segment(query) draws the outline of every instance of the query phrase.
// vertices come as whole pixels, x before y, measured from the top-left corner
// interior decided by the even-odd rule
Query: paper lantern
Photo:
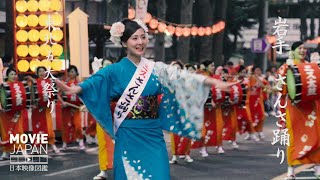
[[[51,61],[49,60],[42,60],[40,64],[42,66],[46,67],[47,70],[51,70]]]
[[[44,56],[48,57],[51,53],[52,52],[51,48],[48,44],[44,44],[40,46],[40,53],[43,57]]]
[[[40,0],[39,3],[39,10],[43,12],[45,12],[49,11],[50,5],[50,1],[48,0]]]
[[[33,72],[35,72],[37,67],[39,67],[41,63],[40,62],[40,61],[36,59],[32,59],[34,60],[31,60],[29,64],[30,64],[29,67],[30,65],[30,70]]]
[[[162,33],[166,30],[167,26],[165,23],[160,22],[158,25],[158,31]]]
[[[167,30],[171,35],[175,34],[175,32],[176,28],[174,26],[170,25],[167,26]]]
[[[19,30],[18,32],[17,30],[16,37],[17,41],[20,42],[26,42],[28,39],[28,32],[24,30]]]
[[[51,17],[51,24],[54,26],[61,26],[63,21],[63,19],[61,15],[57,13],[56,14],[52,14]]]
[[[47,26],[48,24],[48,15],[46,14],[41,14],[39,17],[39,25],[42,26]]]
[[[221,21],[221,28],[224,29],[225,27],[225,22],[223,21]]]
[[[55,44],[51,47],[53,56],[60,56],[63,52],[63,47],[59,44]]]
[[[29,45],[29,55],[32,57],[37,57],[39,55],[40,51],[40,49],[38,45],[34,44],[35,45]]]
[[[210,36],[212,32],[212,28],[210,27],[206,27],[205,30],[205,35],[209,36],[209,34]]]
[[[16,10],[21,13],[25,12],[27,10],[27,6],[28,6],[26,1],[22,0],[20,0],[16,2]]]
[[[38,9],[39,4],[38,1],[33,0],[29,0],[27,4],[27,8],[29,12],[36,12]]]
[[[134,19],[135,17],[135,10],[133,8],[129,8],[128,11],[128,18],[130,19]]]
[[[149,13],[147,13],[144,19],[145,24],[146,23],[149,23],[151,21],[152,17],[153,16]]]
[[[186,27],[184,27],[183,30],[183,36],[187,37],[190,36],[191,31],[190,28]]]
[[[150,28],[154,29],[157,28],[158,24],[158,20],[156,19],[151,19],[149,23]]]
[[[27,18],[28,24],[28,26],[33,27],[37,26],[38,24],[38,20],[39,22],[38,17],[39,16],[34,15],[33,13],[31,16],[30,14]]]
[[[33,29],[29,31],[28,34],[29,41],[33,42],[37,42],[39,39],[39,31],[34,29]]]
[[[199,27],[198,30],[198,34],[199,36],[203,36],[205,33],[205,28],[203,27]]]
[[[20,72],[27,72],[29,69],[29,62],[26,60],[20,60],[19,62],[18,60],[17,67]]]
[[[27,16],[22,14],[21,14],[17,16],[16,19],[16,23],[19,27],[23,27],[22,28],[27,26],[28,22]]]
[[[51,64],[51,68],[55,71],[61,71],[63,66],[63,61],[58,59],[56,59],[52,61]]]
[[[217,26],[215,25],[213,25],[212,28],[212,33],[214,34],[218,32]]]
[[[28,54],[28,46],[26,45],[19,45],[17,48],[17,55],[20,57],[26,57]]]
[[[46,29],[42,29],[44,30],[41,30],[39,34],[40,38],[41,41],[46,42],[48,41],[50,37],[50,32]]]
[[[179,37],[180,36],[182,35],[183,31],[184,30],[180,27],[176,27],[175,34],[175,35]]]
[[[60,11],[62,7],[62,4],[60,0],[51,0],[50,9],[53,11]]]
[[[191,28],[191,34],[192,36],[196,36],[198,33],[198,28],[194,26],[194,27]]]
[[[52,36],[52,39],[57,42],[62,40],[63,38],[63,31],[59,29],[56,29],[51,32]]]

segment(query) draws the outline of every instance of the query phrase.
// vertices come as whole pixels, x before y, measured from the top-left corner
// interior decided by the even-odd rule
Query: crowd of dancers
[[[191,149],[199,149],[202,157],[208,157],[207,147],[215,146],[219,154],[224,154],[223,141],[229,141],[234,149],[238,149],[237,134],[246,134],[245,140],[261,141],[265,139],[263,132],[264,122],[267,116],[277,116],[282,110],[276,103],[279,91],[276,87],[279,76],[283,70],[287,71],[290,66],[301,64],[311,64],[304,61],[305,55],[303,44],[299,42],[292,47],[292,59],[278,69],[274,66],[263,75],[261,68],[251,65],[245,66],[242,58],[237,65],[230,61],[224,66],[216,67],[213,61],[208,60],[196,65],[192,64],[184,64],[179,60],[173,61],[169,64],[183,70],[228,82],[235,82],[229,92],[224,92],[213,86],[210,90],[209,97],[205,103],[202,136],[200,140],[189,139],[179,134],[170,134],[172,157],[170,164],[177,164],[179,157],[183,157],[186,162],[190,163],[194,161],[190,155]],[[35,75],[20,77],[20,81],[14,68],[6,63],[3,72],[5,78],[1,88],[1,99],[0,126],[1,138],[0,145],[2,154],[0,160],[8,160],[13,147],[9,142],[9,134],[16,134],[30,133],[39,134],[48,134],[53,153],[59,154],[60,152],[68,149],[68,143],[77,142],[80,150],[86,150],[85,142],[90,143],[94,142],[98,144],[100,172],[94,179],[107,179],[106,171],[113,168],[114,141],[99,125],[91,114],[87,112],[79,98],[74,94],[66,94],[58,91],[54,97],[48,97],[48,93],[44,92],[45,84],[53,84],[53,80],[47,77],[47,69],[41,66],[36,69]],[[319,123],[320,107],[318,98],[307,102],[315,105],[310,107],[288,100],[289,107],[285,111],[292,116],[286,118],[286,126],[289,130],[291,137],[290,141],[291,145],[300,146],[296,133],[297,129],[294,124],[296,121],[294,113],[300,118],[310,119],[310,113],[315,117],[313,133],[313,143],[308,150],[303,146],[304,153],[298,152],[290,145],[287,151],[288,157],[288,178],[294,178],[294,165],[310,163],[320,163]],[[67,71],[66,77],[56,74],[57,78],[61,79],[67,85],[71,87],[80,83],[77,68],[71,64]],[[58,147],[56,143],[56,132],[61,132],[62,146]],[[114,62],[106,59],[101,62],[102,69]],[[50,100],[55,102],[53,110],[46,106]],[[316,175],[320,177],[320,167],[316,166]],[[162,98],[160,94],[158,98],[160,103]],[[115,104],[110,103],[114,109]],[[283,96],[282,101],[284,101],[286,96]],[[319,78],[319,74],[314,75]]]

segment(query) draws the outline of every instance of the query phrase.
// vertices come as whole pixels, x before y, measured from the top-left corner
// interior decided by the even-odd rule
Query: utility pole
[[[267,26],[266,28],[268,17],[268,6],[269,8],[268,0],[259,0],[259,4],[260,8],[258,8],[262,10],[261,13],[259,17],[259,23],[258,38],[265,38],[265,37],[267,33]],[[258,54],[258,61],[254,63],[259,67],[262,68],[263,72],[265,72],[267,68],[267,52],[263,52],[265,53]]]

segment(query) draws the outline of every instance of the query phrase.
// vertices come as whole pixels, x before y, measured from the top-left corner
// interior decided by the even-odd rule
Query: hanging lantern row
[[[175,25],[171,23],[166,23],[161,20],[160,21],[156,18],[153,18],[151,14],[147,13],[144,20],[145,23],[148,24],[151,29],[156,30],[161,33],[167,33],[171,35],[175,35],[178,37],[182,36],[187,37],[191,35],[194,36],[209,36],[217,33],[222,31],[225,27],[225,23],[224,21],[220,21],[217,23],[211,26],[203,27],[198,27],[194,26],[190,27],[181,25]],[[135,15],[135,10],[131,8],[129,8],[128,13],[128,18],[130,19],[134,19]]]

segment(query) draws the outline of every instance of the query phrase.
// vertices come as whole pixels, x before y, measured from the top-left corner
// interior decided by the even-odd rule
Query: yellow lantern
[[[52,33],[52,39],[57,42],[62,40],[63,38],[63,31],[59,29],[55,29],[57,30],[54,30],[50,33]]]
[[[24,30],[19,30],[18,32],[17,30],[16,37],[17,41],[20,42],[26,42],[28,39],[28,32]]]
[[[28,54],[28,46],[26,45],[19,45],[17,48],[17,55],[20,57],[26,57]]]
[[[50,1],[46,0],[40,0],[39,3],[39,10],[45,12],[49,11],[50,5]]]
[[[39,7],[38,1],[33,0],[29,0],[27,4],[28,11],[31,12],[36,12],[38,9],[38,5]]]
[[[52,22],[51,22],[53,26],[61,26],[61,25],[63,21],[63,19],[61,15],[59,14],[53,14],[51,15],[52,19]]]
[[[42,60],[40,65],[46,67],[47,70],[51,70],[51,61],[49,60]]]
[[[46,14],[41,14],[39,17],[39,25],[42,26],[47,26],[48,24],[48,15]]]
[[[35,45],[29,45],[29,55],[33,57],[37,57],[39,54],[40,53],[40,49],[38,45],[34,44]]]
[[[52,47],[52,52],[53,56],[60,56],[63,52],[63,47],[59,44],[54,44]]]
[[[38,20],[39,22],[38,18],[39,17],[33,14],[31,16],[30,14],[27,18],[28,22],[28,26],[33,27],[37,26],[38,24]]]
[[[39,39],[39,31],[37,30],[33,29],[28,32],[28,37],[31,42],[37,42]]]
[[[25,12],[27,9],[27,2],[23,0],[20,0],[16,2],[16,10],[21,13]]]
[[[29,69],[29,62],[26,60],[20,60],[19,62],[18,60],[17,66],[19,71],[22,72],[27,72]]]
[[[37,67],[40,66],[40,61],[36,59],[34,59],[30,61],[30,70],[34,72],[35,72]]]
[[[44,44],[40,46],[40,53],[43,57],[44,56],[48,57],[52,51],[50,46],[48,44]]]
[[[16,19],[16,24],[20,27],[26,27],[28,22],[27,16],[22,14],[21,14],[17,16]]]
[[[62,60],[56,59],[51,62],[51,66],[54,71],[61,71],[62,70],[63,62]]]
[[[43,29],[42,31],[41,29],[39,36],[40,36],[40,40],[44,42],[47,42],[50,38],[50,33],[47,29]]]
[[[51,0],[50,9],[54,11],[60,11],[62,6],[62,4],[60,0]]]

